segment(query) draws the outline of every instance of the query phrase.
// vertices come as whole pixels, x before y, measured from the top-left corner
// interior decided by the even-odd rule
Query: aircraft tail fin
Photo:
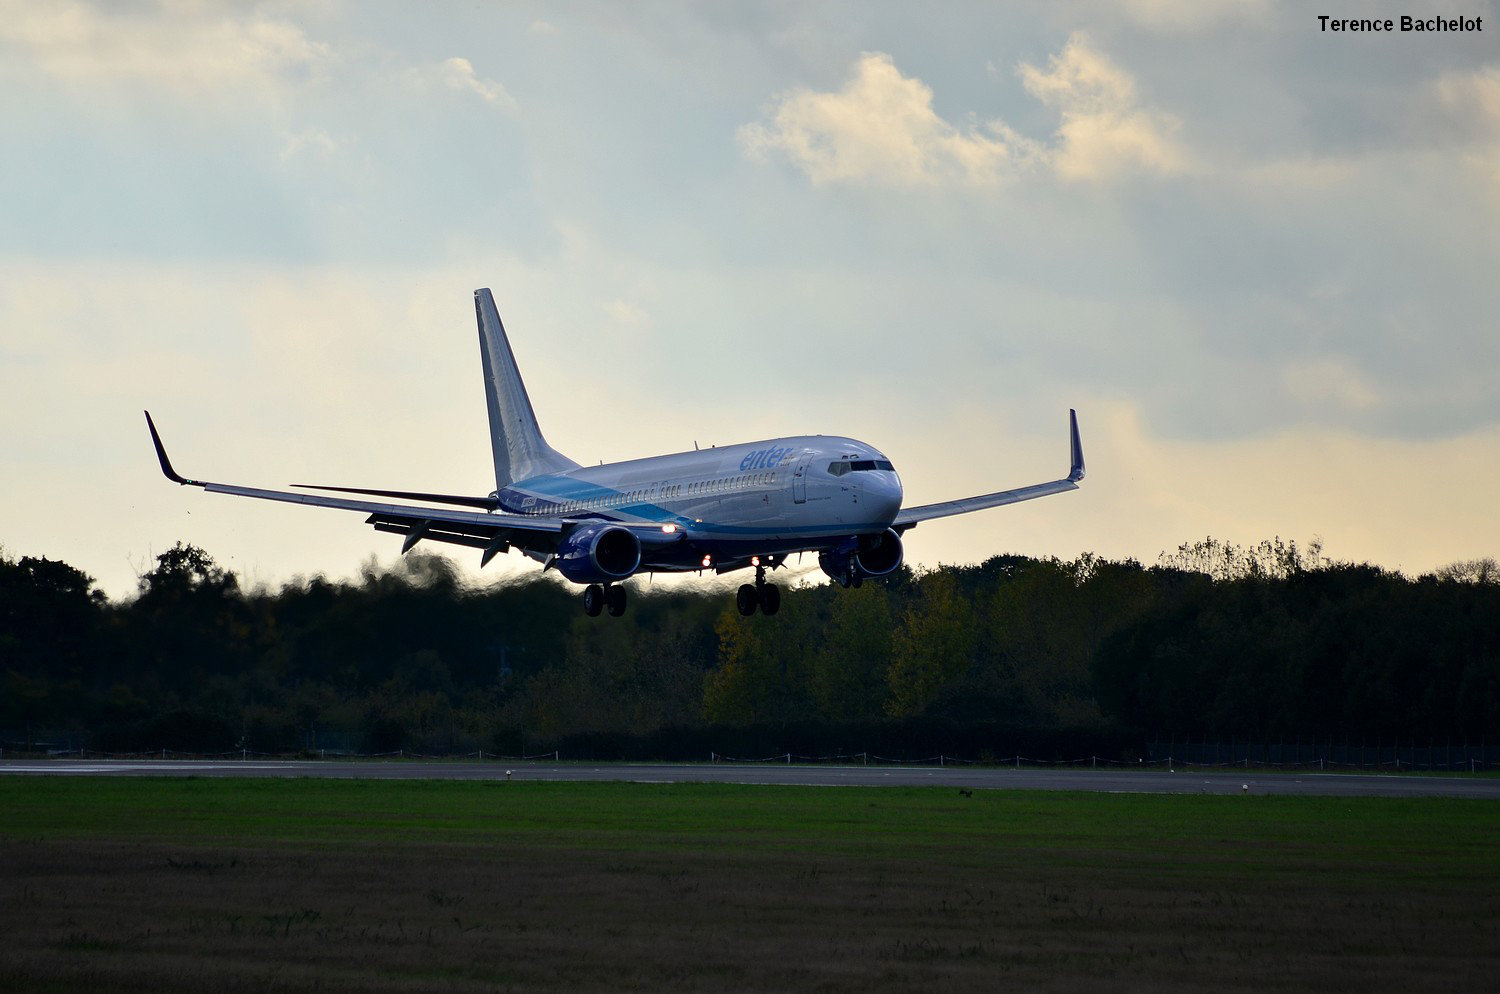
[[[540,475],[579,468],[579,464],[554,450],[542,436],[490,290],[485,288],[474,292],[497,487],[503,488],[513,482]]]

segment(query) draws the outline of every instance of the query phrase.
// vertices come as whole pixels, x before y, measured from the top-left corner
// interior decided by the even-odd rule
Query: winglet
[[[1083,480],[1086,474],[1084,457],[1079,434],[1076,411],[1070,408],[1070,433],[1071,465],[1068,480],[1075,483]]]
[[[173,468],[167,455],[149,411],[144,411],[145,415],[162,471],[168,479],[181,485],[188,485],[205,486],[201,481],[187,479],[178,474]]]

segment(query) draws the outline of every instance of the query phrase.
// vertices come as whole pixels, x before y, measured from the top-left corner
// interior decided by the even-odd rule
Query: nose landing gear
[[[857,589],[863,586],[864,575],[859,566],[857,554],[849,553],[844,570],[834,578],[842,588],[852,588]]]
[[[756,564],[756,577],[754,585],[746,584],[739,586],[736,597],[736,605],[740,614],[747,617],[753,615],[758,607],[766,616],[773,616],[778,613],[780,605],[780,591],[778,587],[765,581],[765,565]]]

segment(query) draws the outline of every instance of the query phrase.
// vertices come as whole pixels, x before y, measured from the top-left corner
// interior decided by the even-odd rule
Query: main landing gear
[[[772,616],[778,613],[780,604],[780,589],[773,584],[765,583],[765,566],[757,564],[755,584],[742,584],[738,589],[736,597],[736,606],[742,616],[752,616],[758,607],[765,615]]]
[[[626,593],[623,587],[610,584],[603,585],[591,584],[584,589],[583,600],[585,613],[592,618],[598,616],[607,608],[609,615],[615,617],[623,615],[626,609]]]

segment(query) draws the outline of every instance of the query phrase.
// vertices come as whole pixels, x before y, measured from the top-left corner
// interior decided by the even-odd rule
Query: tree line
[[[1150,566],[1086,554],[1070,561],[1002,555],[975,566],[943,566],[845,590],[825,585],[792,587],[777,617],[741,617],[723,591],[642,587],[624,618],[584,618],[572,590],[547,576],[469,587],[446,558],[414,551],[388,569],[369,563],[354,580],[304,579],[250,591],[202,549],[180,544],[157,557],[134,596],[110,601],[79,569],[46,558],[0,556],[0,735],[3,748],[292,752],[538,753],[556,748],[592,758],[702,758],[711,749],[749,753],[880,750],[889,755],[1127,755],[1147,736],[1189,736],[1485,739],[1500,732],[1500,575],[1492,559],[1459,563],[1415,578],[1366,564],[1337,562],[1278,539],[1243,548],[1209,538],[1182,546]]]

